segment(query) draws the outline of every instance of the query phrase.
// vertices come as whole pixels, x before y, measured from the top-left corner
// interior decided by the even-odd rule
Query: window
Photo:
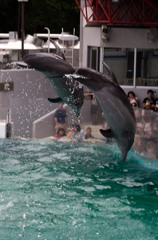
[[[133,83],[133,79],[131,82],[131,79],[127,79],[127,59],[128,61],[127,53],[127,49],[123,48],[104,48],[104,58],[103,56],[104,61],[111,69],[114,73],[117,79],[119,84],[122,85],[132,85]],[[104,65],[103,67],[103,73],[104,71]]]
[[[98,47],[90,47],[89,45],[88,50],[88,61],[87,65],[88,67],[93,69],[99,71],[100,63],[99,65],[100,61],[100,48]]]
[[[149,86],[158,86],[158,49],[133,49],[111,48],[105,48],[104,51],[104,60],[106,64],[108,64],[114,73],[120,85]]]

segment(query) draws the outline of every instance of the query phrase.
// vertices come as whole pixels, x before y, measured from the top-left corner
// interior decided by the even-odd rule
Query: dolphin
[[[81,108],[83,104],[83,89],[82,85],[87,86],[95,95],[101,107],[108,125],[110,129],[106,130],[101,129],[100,131],[103,136],[109,138],[115,138],[122,155],[122,159],[125,160],[128,152],[130,149],[134,141],[135,132],[136,128],[136,122],[134,112],[132,107],[126,95],[122,89],[119,85],[115,76],[109,67],[104,63],[104,67],[105,73],[100,73],[92,69],[88,68],[79,68],[76,72],[70,64],[65,61],[62,57],[55,54],[43,53],[37,53],[26,56],[23,61],[36,70],[44,73],[46,77],[50,80],[53,85],[55,90],[59,96],[59,98],[53,99],[49,98],[49,101],[54,102],[65,101],[74,111],[78,117]]]
[[[136,127],[136,122],[134,112],[132,107],[126,95],[123,90],[118,84],[116,78],[113,73],[106,64],[103,66],[107,66],[105,75],[94,70],[87,68],[81,68],[76,71],[75,74],[69,75],[68,74],[68,78],[72,77],[89,88],[95,95],[101,107],[104,114],[105,119],[107,122],[109,129],[106,130],[100,129],[101,134],[105,137],[110,138],[115,138],[122,155],[122,160],[125,160],[128,152],[133,144],[135,135]]]
[[[48,98],[49,101],[55,103],[63,101],[64,102],[68,104],[74,111],[77,117],[78,116],[79,116],[81,108],[83,104],[84,98],[83,87],[79,82],[72,78],[67,78],[66,79],[65,74],[71,74],[75,72],[74,68],[67,62],[65,60],[63,57],[56,54],[50,53],[52,54],[46,53],[36,53],[28,55],[24,59],[24,61],[29,67],[33,68],[38,71],[42,72],[49,80],[50,81],[59,97],[55,99],[51,98]]]

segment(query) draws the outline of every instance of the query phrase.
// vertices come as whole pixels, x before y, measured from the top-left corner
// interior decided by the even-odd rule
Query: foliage
[[[74,0],[29,0],[25,4],[25,32],[29,34],[37,33],[41,32],[45,32],[44,27],[50,28],[51,33],[60,33],[62,28],[66,31],[72,33],[74,27],[76,30],[76,34],[79,35],[79,11],[77,6]],[[8,33],[10,31],[18,31],[18,27],[20,23],[20,16],[21,12],[20,9],[20,5],[17,0],[1,0],[0,3],[0,32]]]

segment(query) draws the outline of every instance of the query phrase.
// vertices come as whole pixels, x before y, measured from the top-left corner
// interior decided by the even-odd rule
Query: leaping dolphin
[[[24,58],[24,62],[28,64],[31,67],[38,71],[42,72],[49,80],[52,84],[55,90],[59,97],[59,98],[54,99],[50,98],[47,99],[51,102],[55,102],[54,103],[62,101],[68,104],[74,111],[77,117],[78,116],[79,116],[81,108],[83,104],[83,100],[84,96],[83,91],[83,87],[79,82],[72,78],[67,78],[66,79],[65,74],[71,74],[75,72],[74,68],[60,56],[56,54],[40,53],[34,53],[36,54],[31,54],[27,56]]]
[[[61,57],[57,56],[56,54],[40,53],[35,53],[37,54],[32,54],[25,57],[24,62],[28,64],[33,68],[38,71],[43,72],[53,85],[59,97],[58,99],[49,99],[50,101],[57,102],[61,100],[61,99],[74,109],[78,116],[83,103],[83,89],[80,85],[80,83],[86,86],[93,91],[96,97],[99,102],[109,127],[109,130],[100,130],[103,136],[110,138],[112,137],[116,139],[117,143],[122,155],[122,159],[125,160],[128,152],[133,144],[135,134],[136,124],[134,113],[132,108],[126,95],[122,89],[118,84],[115,76],[109,67],[104,63],[105,73],[103,74],[98,72],[94,70],[86,68],[80,68],[75,72],[74,68]]]
[[[119,148],[122,154],[122,159],[125,160],[128,152],[130,149],[134,141],[135,132],[136,128],[136,122],[134,112],[132,107],[126,95],[122,89],[118,84],[116,78],[112,72],[107,65],[105,65],[107,74],[103,74],[91,69],[87,68],[81,68],[77,70],[75,74],[69,75],[68,78],[73,77],[71,78],[75,79],[86,86],[93,91],[96,97],[99,102],[103,112],[109,128],[108,130],[100,130],[102,135],[108,138],[115,138],[117,142]]]

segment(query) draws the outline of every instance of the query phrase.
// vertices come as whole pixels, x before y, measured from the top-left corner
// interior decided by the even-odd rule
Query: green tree
[[[18,2],[15,0],[1,0],[0,3],[0,33],[5,32],[3,33],[8,33],[10,31],[17,31],[18,25],[18,17],[17,19],[18,13]]]
[[[66,31],[72,33],[74,27],[76,30],[76,34],[79,35],[79,10],[74,0],[66,0],[68,1],[62,0],[29,0],[25,4],[25,32],[29,34],[40,32],[45,32],[44,27],[48,27],[52,33],[60,33],[62,28]],[[0,32],[18,31],[18,27],[20,19],[20,12],[18,0],[1,0],[0,3]]]

